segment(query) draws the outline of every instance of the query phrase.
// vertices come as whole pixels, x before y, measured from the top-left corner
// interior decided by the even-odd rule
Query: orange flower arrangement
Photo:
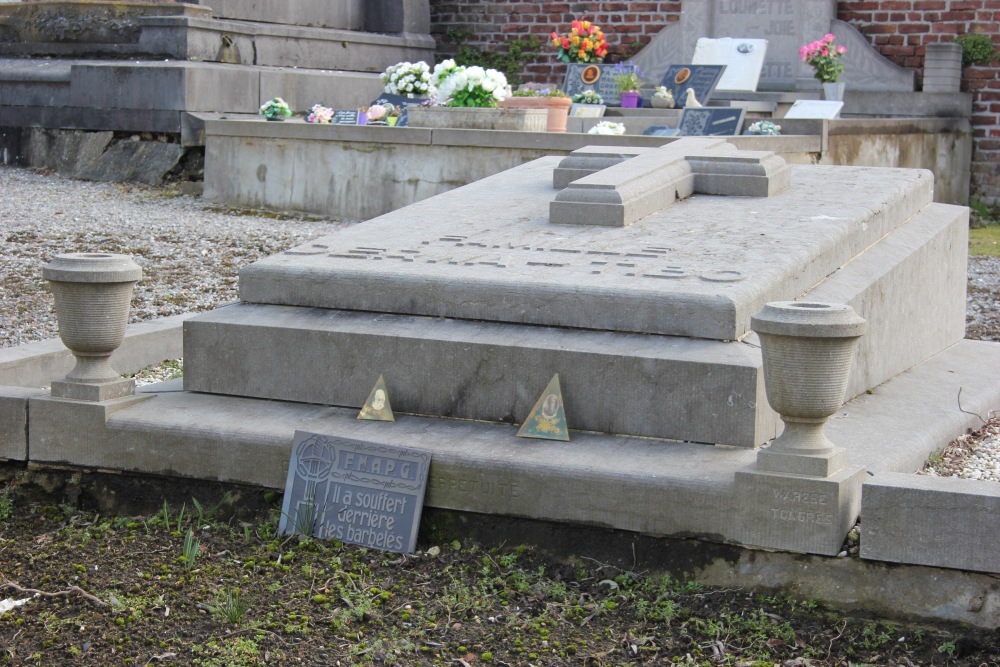
[[[559,59],[568,63],[577,63],[602,62],[608,51],[608,45],[600,28],[588,21],[572,20],[571,29],[565,36],[552,31],[551,36],[552,45],[559,48]]]

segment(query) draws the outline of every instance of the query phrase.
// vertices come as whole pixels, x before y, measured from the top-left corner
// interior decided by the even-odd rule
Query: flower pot
[[[269,121],[278,122],[282,122],[286,119],[284,117],[278,116],[273,117],[269,116],[265,116],[266,120]]]
[[[822,82],[823,94],[823,99],[831,101],[842,101],[845,90],[845,82]]]
[[[466,129],[483,129],[517,131],[545,131],[547,123],[547,109],[513,109],[433,106],[408,107],[408,126],[413,127]]]
[[[497,103],[500,109],[546,109],[546,132],[565,132],[569,110],[573,103],[569,98],[536,96],[511,96]]]
[[[771,443],[770,454],[812,457],[830,456],[835,449],[823,432],[825,423],[843,404],[857,340],[865,331],[865,321],[847,305],[809,302],[773,302],[752,317],[752,329],[758,334],[761,344],[765,388],[768,401],[785,424],[784,432]]]
[[[654,108],[666,109],[667,108],[673,108],[675,105],[672,97],[670,98],[659,96],[654,95],[651,99],[651,106]]]
[[[639,106],[640,94],[638,91],[629,91],[621,93],[620,98],[622,108],[636,108]]]
[[[49,281],[54,297],[60,337],[76,358],[77,364],[62,382],[52,382],[52,396],[85,400],[105,400],[130,395],[134,392],[134,381],[122,379],[109,363],[110,356],[124,340],[133,288],[142,275],[142,269],[127,256],[107,253],[71,253],[57,256],[43,267],[43,277]]]

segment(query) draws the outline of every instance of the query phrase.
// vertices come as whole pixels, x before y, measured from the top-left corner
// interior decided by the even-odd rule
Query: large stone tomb
[[[769,301],[804,299],[850,304],[870,325],[858,347],[847,397],[859,395],[963,338],[967,215],[964,208],[932,203],[933,178],[927,171],[787,165],[773,154],[737,150],[720,139],[681,139],[659,149],[588,148],[564,158],[544,158],[365,222],[245,267],[240,276],[241,302],[191,319],[185,325],[185,390],[359,408],[378,375],[384,374],[395,412],[518,424],[554,373],[559,373],[571,429],[754,448],[775,437],[779,422],[764,397],[759,346],[749,328],[751,316]]]

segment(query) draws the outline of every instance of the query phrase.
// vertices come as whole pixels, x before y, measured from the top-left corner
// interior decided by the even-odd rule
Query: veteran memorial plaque
[[[431,455],[425,452],[390,447],[343,437],[296,431],[285,489],[279,532],[306,534],[393,552],[410,553],[415,547]]]

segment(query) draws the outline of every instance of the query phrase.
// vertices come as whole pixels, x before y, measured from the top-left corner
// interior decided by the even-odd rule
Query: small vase
[[[367,117],[364,112],[360,112],[358,116],[357,125],[361,126],[363,125],[367,125],[368,121]]]
[[[639,105],[640,95],[638,91],[629,91],[625,92],[622,92],[620,98],[622,108],[637,108]]]
[[[280,116],[270,117],[272,116],[267,116],[265,117],[267,121],[280,122],[284,122],[285,118]]]
[[[823,99],[830,101],[842,101],[845,90],[845,82],[822,82],[823,92]]]
[[[135,381],[123,379],[110,365],[109,360],[112,354],[123,342],[127,325],[133,288],[142,275],[142,269],[127,256],[107,253],[71,253],[59,255],[43,267],[42,275],[49,283],[54,296],[60,338],[78,362],[64,380],[52,382],[51,393],[52,397],[96,401],[101,401],[133,395]]]

